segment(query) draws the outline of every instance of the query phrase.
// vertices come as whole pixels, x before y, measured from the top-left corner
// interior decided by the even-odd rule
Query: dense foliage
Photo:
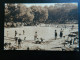
[[[78,21],[78,10],[77,5],[69,3],[64,3],[66,4],[55,4],[54,6],[52,5],[48,7],[49,6],[43,6],[45,7],[39,6],[34,6],[28,7],[22,4],[6,4],[5,7],[5,20],[6,24],[8,22],[16,22],[14,23],[21,22],[22,23],[23,22],[27,24],[33,25],[31,24],[35,25],[41,23],[65,23],[69,21],[70,23],[70,21],[74,21],[74,20]]]

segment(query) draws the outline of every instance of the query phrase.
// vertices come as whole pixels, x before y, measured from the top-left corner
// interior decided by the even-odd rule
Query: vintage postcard
[[[5,10],[4,8],[5,13],[3,14],[5,14],[4,27],[4,50],[33,50],[50,51],[79,51],[79,37],[78,32],[79,34],[78,29],[78,3],[5,3]]]

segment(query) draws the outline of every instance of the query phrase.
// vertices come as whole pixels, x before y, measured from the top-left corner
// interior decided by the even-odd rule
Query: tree
[[[32,12],[34,15],[34,23],[35,23],[39,22],[37,23],[42,22],[46,21],[47,18],[48,20],[48,9],[40,6],[32,6],[31,8]]]
[[[32,22],[34,17],[33,13],[32,15],[32,10],[29,8],[28,8],[25,6],[21,4],[18,4],[18,7],[20,11],[19,18],[21,18],[22,22],[28,22],[26,23],[31,22]]]

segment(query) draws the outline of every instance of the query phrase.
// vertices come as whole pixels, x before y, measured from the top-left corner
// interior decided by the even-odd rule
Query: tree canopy
[[[77,20],[78,20],[78,10],[77,5],[73,4],[66,3],[64,4],[60,4],[58,3],[53,6],[54,5],[48,6],[50,7],[46,6],[42,7],[43,6],[34,6],[28,7],[22,4],[15,4],[11,3],[10,5],[9,3],[5,5],[5,22],[21,22],[32,23],[36,23],[34,24],[39,23],[66,23],[66,21]]]

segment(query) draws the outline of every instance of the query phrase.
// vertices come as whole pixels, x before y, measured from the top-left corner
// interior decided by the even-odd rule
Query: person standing
[[[18,48],[22,47],[21,46],[21,39],[19,37],[18,42]]]
[[[63,34],[63,32],[61,28],[60,34],[60,38],[62,38]]]
[[[23,29],[23,36],[25,32]]]
[[[74,26],[75,25],[72,25],[72,31]]]
[[[18,37],[15,36],[15,43],[17,44]]]
[[[55,29],[55,41],[57,37],[57,33]]]
[[[70,45],[72,45],[72,38],[70,41]]]
[[[17,35],[17,31],[15,29],[15,37]]]
[[[7,38],[8,36],[8,30],[7,32]]]
[[[35,41],[37,38],[37,32],[35,32],[34,39]]]

